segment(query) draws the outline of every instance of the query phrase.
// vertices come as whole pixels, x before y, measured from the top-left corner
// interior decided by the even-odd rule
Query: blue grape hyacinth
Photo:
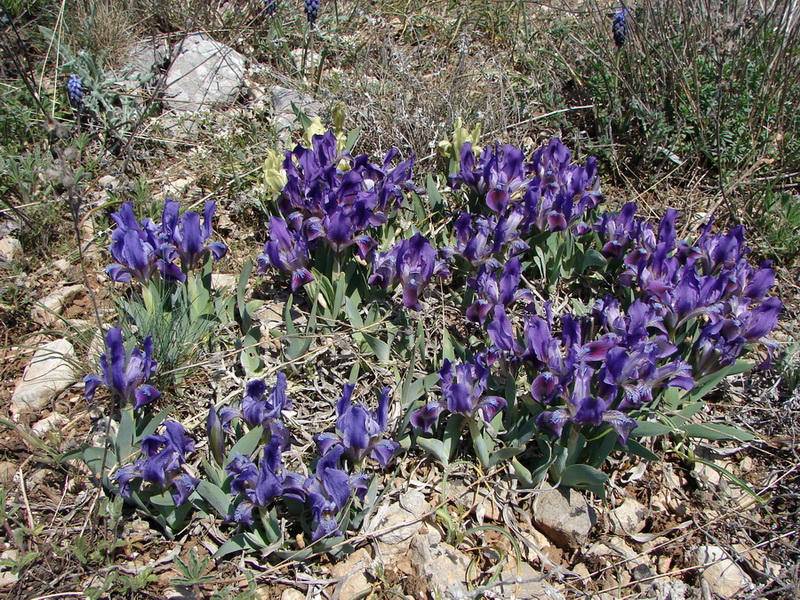
[[[71,74],[67,83],[67,90],[70,103],[75,109],[79,109],[83,103],[84,93],[81,79],[75,74]]]
[[[319,12],[320,4],[320,0],[305,0],[305,10],[308,22],[313,27],[317,19]]]
[[[270,17],[274,17],[277,12],[278,4],[277,0],[264,0],[264,11],[266,15]]]
[[[619,48],[625,43],[627,36],[627,26],[626,19],[628,11],[620,7],[612,16],[612,33],[615,45]]]

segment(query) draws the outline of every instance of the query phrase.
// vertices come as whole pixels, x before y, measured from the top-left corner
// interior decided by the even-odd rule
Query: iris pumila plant
[[[188,498],[200,481],[186,470],[186,457],[194,451],[195,442],[188,436],[182,424],[172,421],[164,421],[164,433],[145,436],[141,444],[141,452],[144,457],[117,470],[115,477],[121,495],[126,498],[130,498],[132,494],[131,482],[139,478],[144,482],[152,484],[160,490],[170,490],[175,506],[181,506]]]
[[[448,251],[463,260],[471,274],[467,284],[477,295],[467,315],[470,320],[486,325],[497,315],[501,318],[514,300],[530,303],[530,293],[520,288],[521,269],[516,262],[527,253],[534,253],[533,261],[539,276],[552,284],[577,254],[573,239],[592,231],[585,221],[602,200],[599,188],[596,160],[591,156],[583,166],[571,162],[571,154],[560,140],[554,139],[535,152],[530,162],[526,162],[522,151],[511,145],[485,147],[477,158],[470,143],[463,143],[459,170],[449,178],[453,189],[464,193],[473,212],[462,212],[454,224],[454,246]],[[494,327],[506,327],[502,321]]]
[[[361,258],[366,259],[378,244],[368,232],[384,224],[391,213],[400,207],[407,191],[423,192],[411,183],[413,158],[391,166],[399,151],[393,148],[385,156],[382,165],[370,163],[368,155],[352,156],[349,151],[340,149],[336,136],[332,131],[312,136],[311,148],[299,145],[291,152],[286,151],[281,176],[287,179],[278,201],[279,216],[270,219],[270,236],[258,261],[259,272],[263,273],[271,267],[291,274],[293,292],[314,279],[310,269],[311,257],[320,246],[329,248],[334,254],[334,265],[339,266],[349,248],[354,247]]]
[[[136,347],[128,354],[124,346],[121,328],[110,328],[105,337],[106,352],[101,355],[99,361],[103,376],[91,374],[84,377],[86,400],[93,401],[97,388],[103,384],[120,401],[120,407],[130,407],[138,409],[160,397],[161,393],[151,385],[144,383],[156,372],[158,364],[152,357],[153,349],[152,337],[148,335],[143,342],[142,349]]]
[[[292,401],[287,395],[287,380],[284,373],[278,371],[276,383],[267,394],[267,384],[260,378],[247,383],[245,395],[242,400],[239,407],[227,407],[220,410],[219,415],[222,429],[228,432],[232,432],[231,423],[236,418],[241,419],[251,429],[259,426],[263,428],[262,438],[264,442],[268,442],[273,438],[277,438],[282,449],[290,446],[289,432],[285,425],[282,415],[284,410],[290,410],[292,406]]]
[[[279,514],[295,512],[305,506],[310,520],[307,528],[313,541],[341,534],[340,520],[354,497],[363,500],[368,489],[368,477],[361,469],[366,458],[373,458],[383,469],[400,445],[382,437],[386,431],[390,393],[387,388],[382,392],[377,411],[369,411],[363,403],[351,404],[353,385],[346,385],[337,406],[336,432],[321,434],[315,438],[321,454],[311,476],[286,470],[283,456],[291,447],[291,437],[283,419],[283,411],[291,408],[291,401],[286,393],[286,376],[279,371],[276,384],[270,391],[262,380],[251,381],[247,386],[245,397],[238,408],[231,407],[218,410],[210,406],[207,430],[211,458],[229,476],[232,511],[226,518],[248,527],[258,527],[259,523],[275,523]],[[232,450],[230,456],[226,455],[225,435],[242,440],[260,426],[260,448],[246,454]],[[245,429],[234,429],[233,419],[240,420]],[[347,471],[347,462],[355,471]],[[236,448],[243,449],[241,442]]]
[[[606,255],[617,261],[610,266],[619,270],[618,281],[627,286],[661,318],[662,327],[671,342],[679,346],[683,355],[693,364],[695,377],[700,378],[734,363],[748,345],[763,342],[771,352],[773,344],[765,339],[776,326],[783,305],[777,297],[766,297],[775,280],[775,273],[769,260],[756,267],[747,262],[744,227],[735,227],[727,233],[712,233],[712,220],[706,224],[695,241],[677,240],[676,229],[677,212],[669,209],[656,228],[635,216],[635,205],[628,204],[619,214],[604,214],[595,225]]]
[[[571,152],[561,141],[555,138],[536,151],[531,162],[526,163],[522,151],[514,146],[486,146],[476,160],[470,143],[463,144],[459,171],[450,177],[452,188],[466,190],[476,213],[462,213],[456,225],[456,250],[475,266],[482,264],[491,258],[501,259],[505,250],[512,256],[527,250],[529,246],[522,237],[530,234],[571,230],[574,235],[588,230],[582,219],[603,200],[600,194],[596,159],[589,156],[584,167],[570,162]],[[476,242],[473,237],[480,234],[487,238]],[[491,209],[485,216],[485,208]]]
[[[159,358],[176,380],[182,377],[184,361],[196,351],[198,345],[208,340],[212,331],[220,321],[224,306],[211,288],[211,266],[226,255],[227,247],[224,243],[212,240],[212,222],[217,203],[206,201],[202,215],[191,210],[180,214],[180,204],[168,198],[164,201],[161,222],[157,224],[150,219],[137,220],[132,202],[124,202],[118,211],[111,215],[116,226],[111,233],[110,253],[116,262],[105,269],[109,277],[116,282],[137,284],[131,292],[118,300],[120,314],[140,331],[151,333]]]
[[[447,279],[450,275],[445,256],[431,245],[427,238],[418,233],[408,239],[401,240],[388,251],[375,254],[373,258],[373,272],[368,281],[369,284],[378,286],[385,290],[393,287],[399,283],[402,287],[402,300],[405,307],[418,311],[422,310],[420,299],[421,294],[434,277]]]
[[[418,438],[419,444],[433,451],[444,463],[452,457],[464,423],[468,427],[474,448],[482,465],[487,468],[490,463],[489,447],[495,433],[490,426],[496,415],[508,406],[506,400],[499,396],[485,394],[489,381],[489,370],[486,364],[486,357],[479,354],[472,363],[462,362],[455,365],[446,358],[439,372],[441,399],[430,402],[413,412],[410,420],[412,425],[426,432],[435,427],[442,413],[449,413],[448,422],[444,434],[443,445],[432,443],[430,439]]]
[[[167,198],[164,205],[161,224],[157,225],[150,219],[138,221],[135,216],[132,202],[124,202],[119,211],[110,215],[117,226],[112,233],[111,254],[116,262],[105,269],[109,276],[116,282],[130,282],[133,278],[145,284],[157,273],[166,281],[185,281],[187,272],[193,270],[206,255],[211,255],[214,261],[221,259],[227,252],[227,246],[220,242],[210,242],[213,215],[216,211],[216,203],[212,201],[206,202],[201,224],[201,216],[189,210],[179,217],[179,203]],[[179,258],[181,265],[175,264]]]
[[[388,406],[390,395],[390,388],[384,388],[381,393],[376,411],[370,411],[362,401],[354,405],[351,401],[354,384],[346,384],[336,407],[337,412],[336,431],[319,434],[315,439],[321,454],[325,455],[340,446],[343,450],[343,454],[357,469],[361,468],[365,459],[370,458],[376,461],[384,469],[400,446],[396,441],[382,438],[388,427]]]

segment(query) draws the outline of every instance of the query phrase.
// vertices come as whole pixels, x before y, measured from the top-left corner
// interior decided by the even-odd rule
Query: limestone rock
[[[449,544],[442,542],[439,534],[434,530],[427,534],[414,537],[411,544],[410,555],[412,566],[420,578],[428,582],[429,587],[434,596],[455,599],[463,598],[466,593],[465,581],[467,568],[470,562],[467,556]]]
[[[430,510],[430,506],[422,493],[416,490],[409,490],[400,496],[399,502],[382,507],[379,511],[369,530],[375,531],[378,550],[378,556],[383,563],[408,574],[413,570],[408,558],[408,553],[411,543],[411,538],[420,531],[423,525],[423,519]]]
[[[7,265],[16,261],[23,255],[23,249],[20,242],[16,238],[10,237],[2,237],[0,240],[0,267]]]
[[[689,588],[686,584],[678,580],[668,580],[664,582],[655,581],[654,586],[655,596],[653,600],[686,600],[686,596]]]
[[[560,548],[573,549],[578,548],[587,541],[590,532],[596,522],[596,514],[578,491],[570,488],[561,488],[553,490],[548,490],[538,495],[534,503],[533,518],[537,527]]]
[[[349,600],[355,597],[365,590],[370,590],[371,586],[365,574],[371,567],[372,563],[372,559],[365,549],[361,548],[352,554],[344,561],[337,564],[332,568],[331,573],[333,577],[340,580],[336,587],[335,593],[340,600]]]
[[[212,273],[211,276],[212,288],[216,290],[222,290],[235,291],[238,284],[238,279],[235,275]]]
[[[9,461],[0,461],[0,484],[6,484],[12,481],[17,471],[17,466],[13,463]]]
[[[612,531],[619,535],[629,535],[641,532],[644,528],[646,524],[646,520],[649,515],[649,510],[643,505],[634,499],[630,498],[626,498],[621,505],[614,509],[610,513],[610,519]]]
[[[75,353],[73,347],[70,342],[64,339],[60,339],[49,343],[37,349],[30,363],[26,368],[20,381],[13,392],[11,402],[11,411],[15,416],[25,412],[37,412],[46,406],[59,394],[66,389],[76,381],[76,377],[73,366]]]
[[[174,48],[179,52],[169,69],[166,81],[166,104],[177,112],[193,112],[215,106],[231,104],[238,96],[243,86],[246,64],[245,57],[231,48],[215,41],[203,33],[197,33],[188,36]]]
[[[503,570],[501,581],[504,583],[496,588],[501,597],[510,600],[563,600],[564,596],[551,585],[545,581],[543,575],[537,571],[527,563],[522,563],[517,566],[507,568]]]
[[[322,105],[311,97],[305,96],[293,90],[277,86],[273,86],[270,91],[275,118],[276,130],[291,130],[300,128],[300,124],[297,120],[291,105],[293,105],[302,110],[307,116],[311,117],[318,116],[322,109]]]
[[[74,285],[61,288],[54,291],[38,302],[38,305],[32,311],[32,317],[38,322],[48,327],[53,325],[64,311],[85,289],[83,285]]]
[[[708,545],[699,547],[696,552],[696,563],[704,568],[701,574],[702,579],[706,582],[713,593],[724,599],[739,597],[744,591],[751,589],[752,581],[746,573],[735,563],[731,560],[721,547]]]
[[[152,87],[152,78],[168,66],[168,51],[166,43],[162,40],[145,40],[134,45],[128,52],[128,60],[119,71],[123,85],[131,90],[141,87]]]
[[[19,575],[8,571],[0,572],[0,588],[4,588],[9,587],[16,584],[19,579]]]
[[[58,413],[54,412],[46,418],[39,421],[33,425],[32,430],[33,434],[40,438],[44,438],[49,432],[53,431],[60,432],[69,421],[66,417]]]
[[[282,593],[280,600],[305,600],[307,595],[297,589],[291,588],[286,588]]]

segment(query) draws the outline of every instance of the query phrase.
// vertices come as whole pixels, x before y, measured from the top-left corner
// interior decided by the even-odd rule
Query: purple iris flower
[[[112,232],[111,254],[116,263],[108,266],[105,272],[116,282],[129,283],[133,278],[142,283],[148,282],[155,273],[160,271],[167,278],[181,279],[182,274],[174,264],[164,262],[157,228],[149,218],[139,223],[134,214],[132,202],[124,202],[118,212],[112,213],[111,217],[118,227]]]
[[[254,524],[253,509],[266,507],[280,496],[286,496],[303,501],[306,494],[301,490],[305,479],[298,474],[287,472],[283,464],[281,440],[273,437],[265,447],[258,466],[237,452],[226,467],[226,473],[232,477],[230,488],[232,493],[244,495],[245,499],[238,504],[232,517],[234,521],[252,526]]]
[[[314,279],[308,267],[309,256],[306,238],[295,231],[290,231],[284,219],[277,217],[271,217],[269,226],[271,239],[264,244],[264,253],[258,257],[258,272],[264,274],[269,265],[291,274],[291,288],[293,292]]]
[[[209,406],[209,412],[206,423],[206,431],[209,449],[211,456],[218,465],[222,465],[225,457],[225,451],[224,434],[221,419],[212,401]]]
[[[228,249],[224,243],[218,242],[207,243],[212,234],[212,222],[213,216],[216,211],[216,202],[208,200],[205,204],[202,225],[200,215],[192,211],[187,211],[178,218],[180,203],[166,199],[162,217],[161,237],[169,246],[169,253],[180,257],[182,266],[185,271],[193,270],[197,265],[207,254],[211,254],[215,262],[224,257]]]
[[[635,217],[637,205],[632,202],[624,205],[620,213],[604,213],[596,222],[594,228],[599,235],[603,244],[601,252],[607,259],[621,260],[631,245],[637,242],[642,231],[643,221]]]
[[[292,401],[286,394],[287,386],[287,380],[285,374],[279,370],[276,383],[268,395],[266,382],[259,379],[250,381],[246,387],[246,392],[239,408],[227,407],[220,410],[219,415],[223,429],[229,432],[231,421],[235,418],[240,418],[251,427],[264,426],[264,435],[279,439],[282,448],[287,448],[290,444],[290,435],[282,419],[282,411],[291,409]]]
[[[327,242],[336,253],[341,253],[352,245],[356,246],[362,259],[366,259],[370,252],[377,247],[377,242],[367,234],[357,233],[369,224],[365,222],[367,214],[360,215],[358,210],[348,211],[336,204],[330,213],[326,215],[322,223],[327,234]],[[365,205],[359,204],[360,212],[366,213]]]
[[[591,393],[591,383],[596,371],[587,364],[583,363],[576,368],[572,385],[572,389],[566,400],[566,407],[550,411],[544,411],[537,417],[537,426],[542,429],[551,433],[557,437],[561,436],[565,425],[570,422],[579,426],[599,426],[605,423],[609,424],[617,433],[622,444],[626,443],[631,431],[637,426],[636,421],[621,411],[609,409],[610,402],[609,398],[599,396]]]
[[[602,200],[599,188],[600,182],[597,173],[597,165],[595,157],[588,157],[585,167],[570,163],[570,152],[560,140],[553,138],[548,145],[537,150],[528,169],[533,176],[520,203],[528,207],[528,211],[538,230],[554,232],[563,231],[582,219],[586,212],[595,208]],[[581,225],[581,232],[586,228]]]
[[[164,421],[164,435],[149,435],[142,438],[141,451],[145,458],[119,469],[115,476],[121,496],[129,498],[131,494],[131,481],[136,477],[164,488],[172,488],[171,493],[176,506],[182,505],[200,482],[183,469],[187,454],[194,452],[194,442],[186,433],[182,425],[173,421]]]
[[[103,384],[114,394],[118,396],[123,406],[130,404],[137,409],[160,397],[161,393],[151,385],[145,383],[156,371],[158,363],[152,359],[153,344],[151,335],[147,336],[143,342],[143,349],[134,348],[129,357],[125,349],[120,328],[111,328],[106,335],[105,340],[107,352],[102,354],[99,361],[102,371],[102,377],[92,374],[84,377],[85,389],[84,393],[87,401],[93,400],[97,387]]]
[[[312,541],[316,541],[323,537],[341,535],[337,519],[338,513],[345,507],[353,492],[359,498],[363,499],[367,491],[366,476],[362,474],[351,475],[338,467],[340,459],[344,452],[344,447],[339,445],[332,448],[318,460],[314,476],[308,478],[304,486],[307,496],[307,502],[311,510],[314,530],[312,534]]]
[[[511,145],[504,145],[501,151],[499,144],[494,147],[488,146],[483,150],[476,166],[471,142],[467,142],[462,145],[461,155],[460,170],[452,177],[453,187],[457,189],[463,184],[470,188],[476,194],[484,197],[488,207],[497,213],[504,214],[511,202],[514,192],[527,183],[526,175],[523,166],[524,156],[521,150]]]
[[[500,304],[494,306],[493,313],[493,320],[486,328],[490,339],[495,349],[509,354],[515,357],[523,355],[524,348],[516,339],[511,321],[509,320],[504,306]]]
[[[618,389],[622,389],[623,397],[619,405],[620,410],[628,410],[645,406],[653,401],[653,389],[661,387],[677,387],[688,390],[694,388],[695,382],[690,365],[679,359],[658,367],[659,360],[674,353],[677,349],[663,338],[661,343],[657,340],[643,342],[631,351],[621,347],[617,347],[608,352],[608,356],[598,376],[601,388],[614,392]]]
[[[445,410],[455,414],[459,414],[469,419],[475,419],[480,411],[485,422],[491,422],[498,412],[506,408],[507,404],[504,398],[499,396],[483,395],[488,385],[489,371],[484,362],[484,358],[478,355],[474,363],[460,363],[455,366],[446,358],[439,372],[443,399],[432,402],[415,411],[411,417],[411,424],[428,432],[436,423],[440,414]]]
[[[598,300],[593,308],[594,319],[605,329],[620,339],[620,345],[629,348],[639,342],[649,339],[652,333],[659,335],[665,335],[667,331],[664,325],[665,307],[658,302],[652,302],[646,303],[637,299],[623,312],[617,299],[609,296],[602,300]]]
[[[512,258],[505,265],[498,281],[498,272],[484,266],[480,269],[476,278],[469,283],[477,291],[478,299],[466,310],[466,316],[469,321],[485,324],[489,311],[498,305],[508,307],[516,300],[522,300],[529,303],[534,300],[529,289],[518,289],[521,281],[521,261],[517,258]]]
[[[484,265],[494,269],[500,269],[502,265],[496,256],[495,247],[492,236],[497,226],[496,220],[492,217],[485,217],[479,216],[475,219],[468,213],[463,213],[455,222],[456,242],[455,252],[462,256],[474,266],[478,267]]]
[[[764,369],[769,368],[776,345],[774,341],[765,338],[777,325],[779,315],[783,308],[781,301],[775,297],[769,298],[753,309],[749,308],[750,298],[729,299],[726,303],[726,317],[706,324],[702,329],[695,345],[695,366],[698,377],[712,373],[735,362],[739,355],[744,351],[745,345],[760,342],[767,346],[768,358],[759,366]]]
[[[419,301],[419,296],[430,281],[434,276],[443,277],[450,276],[444,261],[439,258],[437,252],[425,237],[418,233],[411,238],[402,240],[386,253],[382,253],[376,256],[373,261],[373,274],[368,281],[372,285],[379,285],[385,289],[397,282],[403,286],[403,305],[419,312],[423,308]]]
[[[366,154],[352,157],[348,151],[338,152],[337,139],[331,130],[322,135],[312,136],[312,148],[297,146],[293,152],[286,152],[283,164],[287,179],[279,203],[279,209],[284,217],[297,213],[301,221],[308,223],[302,232],[309,250],[313,250],[318,240],[325,240],[337,253],[355,244],[363,258],[376,244],[365,232],[367,228],[380,226],[387,221],[387,211],[398,209],[406,192],[425,193],[411,182],[413,158],[402,162],[392,169],[390,164],[399,151],[393,148],[386,154],[382,166],[370,163]],[[299,228],[292,228],[300,234]]]
[[[387,428],[388,408],[390,389],[385,387],[379,398],[377,411],[369,411],[362,401],[354,405],[350,400],[355,385],[346,384],[336,408],[337,412],[336,433],[323,433],[315,437],[321,454],[326,454],[335,447],[343,446],[345,455],[358,469],[366,457],[374,459],[384,468],[400,446],[396,441],[380,438]]]

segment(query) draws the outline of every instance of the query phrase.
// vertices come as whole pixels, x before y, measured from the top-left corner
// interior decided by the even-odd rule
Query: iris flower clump
[[[345,384],[341,398],[337,403],[336,433],[322,433],[314,438],[323,456],[337,447],[343,448],[343,455],[359,468],[367,457],[372,458],[384,469],[400,446],[396,441],[382,438],[388,427],[388,404],[390,396],[390,389],[385,387],[381,393],[376,412],[369,410],[362,401],[354,405],[351,401],[354,384]]]
[[[620,213],[603,215],[595,226],[606,255],[618,259],[620,282],[634,290],[641,300],[661,315],[662,327],[673,342],[678,343],[682,339],[696,339],[690,353],[697,378],[733,363],[747,345],[762,342],[771,351],[773,344],[765,339],[776,326],[782,303],[775,297],[766,297],[776,278],[771,261],[765,261],[755,268],[746,258],[748,250],[744,242],[744,227],[738,226],[725,233],[713,233],[713,221],[708,221],[694,242],[677,239],[676,228],[677,212],[669,209],[656,228],[634,217],[636,205],[626,205]]]
[[[391,213],[401,206],[406,191],[423,192],[411,182],[413,158],[391,166],[399,151],[393,148],[385,156],[382,165],[370,163],[367,155],[352,156],[349,151],[339,149],[338,140],[331,130],[322,135],[313,135],[311,149],[299,145],[291,152],[286,151],[283,166],[286,181],[278,201],[280,216],[270,219],[270,236],[258,261],[259,272],[264,273],[271,267],[291,274],[293,291],[313,280],[309,267],[311,255],[320,244],[326,245],[340,258],[352,246],[363,260],[378,246],[368,231],[385,223]]]
[[[462,146],[460,170],[450,177],[454,189],[465,188],[480,212],[462,214],[456,222],[456,251],[475,266],[486,263],[493,265],[507,253],[514,256],[530,248],[525,240],[529,234],[564,231],[570,228],[576,234],[586,231],[580,220],[601,202],[596,159],[590,156],[584,166],[570,163],[571,153],[561,141],[555,138],[535,152],[531,162],[524,162],[522,151],[510,145],[502,148],[487,146],[476,161],[470,142]],[[488,215],[482,213],[481,202],[491,211]]]
[[[186,471],[184,467],[187,455],[194,451],[194,441],[187,435],[183,426],[179,423],[172,421],[164,421],[164,435],[149,435],[144,437],[141,444],[141,451],[145,458],[139,459],[135,463],[120,468],[115,475],[120,494],[128,499],[131,495],[131,481],[138,478],[170,491],[176,506],[183,504],[197,487],[199,480]]]
[[[362,499],[367,490],[367,475],[360,470],[366,457],[372,458],[384,468],[399,446],[396,442],[382,438],[387,429],[388,405],[390,394],[388,388],[382,392],[377,411],[369,411],[363,403],[351,404],[353,385],[346,385],[337,406],[336,432],[318,435],[316,439],[321,455],[311,476],[286,470],[283,456],[291,447],[291,437],[282,412],[291,408],[292,403],[286,392],[286,376],[279,371],[276,383],[270,390],[262,380],[251,381],[247,386],[245,395],[239,407],[227,407],[218,411],[211,405],[207,425],[211,455],[220,466],[224,463],[225,434],[234,435],[232,420],[239,419],[249,428],[263,426],[265,434],[259,460],[234,452],[224,469],[231,480],[230,489],[236,505],[229,519],[252,527],[257,521],[253,511],[270,511],[281,501],[304,505],[311,515],[311,536],[313,541],[332,535],[340,535],[338,516],[354,496]],[[345,467],[345,458],[356,470],[350,473]]]
[[[486,395],[489,373],[484,357],[477,356],[474,363],[459,363],[455,365],[446,358],[439,372],[441,394],[444,398],[429,403],[414,412],[411,417],[411,423],[424,431],[430,430],[437,422],[440,415],[445,411],[474,420],[480,417],[487,423],[491,422],[497,413],[505,408],[507,404],[505,399],[499,396]]]
[[[279,440],[281,448],[285,449],[290,445],[289,432],[284,423],[282,414],[284,410],[290,410],[293,402],[287,395],[287,380],[284,372],[278,372],[276,383],[267,394],[267,384],[261,379],[251,380],[246,387],[246,393],[238,408],[228,407],[222,409],[218,412],[222,428],[226,431],[231,432],[231,421],[236,418],[243,420],[250,428],[263,426],[265,438],[273,438]]]
[[[403,290],[403,305],[417,311],[423,310],[419,300],[422,293],[433,277],[447,278],[450,274],[445,259],[431,245],[427,238],[418,233],[408,239],[401,240],[388,251],[375,255],[373,259],[373,273],[368,281],[370,285],[376,285],[386,290],[400,283]]]
[[[128,355],[123,342],[122,332],[120,328],[111,328],[106,335],[105,340],[107,351],[101,355],[99,360],[102,371],[102,377],[94,374],[87,375],[84,379],[85,387],[85,397],[89,403],[93,400],[98,387],[103,384],[118,398],[123,406],[132,405],[134,409],[138,409],[160,397],[161,393],[155,388],[145,382],[156,372],[158,364],[152,357],[153,347],[152,338],[149,334],[143,341],[142,349],[136,347]]]
[[[201,224],[201,216],[189,210],[179,217],[179,203],[166,198],[164,206],[161,225],[157,225],[150,219],[138,221],[135,216],[132,202],[124,202],[119,211],[110,215],[118,227],[112,232],[111,254],[116,263],[107,267],[106,271],[114,281],[127,283],[134,279],[145,284],[157,273],[166,281],[185,281],[187,272],[195,269],[206,255],[211,255],[214,261],[220,260],[227,252],[227,246],[220,242],[210,242],[213,215],[216,211],[216,203],[212,201],[206,202]],[[180,260],[180,265],[175,261]]]

